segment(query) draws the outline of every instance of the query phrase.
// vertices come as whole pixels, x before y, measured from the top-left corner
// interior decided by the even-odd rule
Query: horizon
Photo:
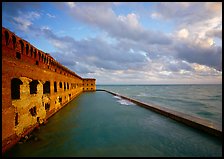
[[[155,85],[159,86],[157,85],[222,85],[222,83],[218,84],[199,84],[195,83],[189,84],[191,83],[183,84],[177,83],[179,84],[96,84],[96,86],[102,85],[109,86],[114,86],[112,85],[119,86],[126,86],[124,85],[131,86],[139,86],[143,85],[143,86],[147,85],[151,86],[150,85],[152,86]]]
[[[149,85],[198,84],[222,84],[222,2],[135,2],[131,3],[127,2],[23,2],[2,2],[2,26],[8,29],[37,48],[49,54],[60,63],[83,78],[95,78],[97,85],[103,84],[107,85],[114,84]]]

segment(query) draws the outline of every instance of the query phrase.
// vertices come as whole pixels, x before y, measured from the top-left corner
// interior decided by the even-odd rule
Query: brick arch
[[[13,78],[11,81],[11,99],[20,99],[20,85],[24,84],[23,83],[19,78]]]
[[[17,40],[15,35],[12,35],[12,39],[13,49],[16,49],[16,44]]]
[[[34,47],[30,46],[30,56],[33,57],[33,48]]]
[[[36,59],[36,50],[37,50],[34,46],[33,48],[33,58]]]
[[[4,32],[5,36],[5,40],[6,46],[9,45],[9,37],[10,39],[9,33],[6,29]]]
[[[24,52],[24,45],[23,40],[19,40],[21,51],[22,55]]]
[[[30,48],[29,44],[26,44],[26,50],[25,48],[26,52],[26,55],[30,54],[29,53]]]

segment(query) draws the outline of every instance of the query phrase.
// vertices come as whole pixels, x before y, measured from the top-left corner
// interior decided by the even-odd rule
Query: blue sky
[[[97,84],[209,84],[218,84],[222,83],[222,3],[218,2],[182,2],[178,3],[174,2],[111,2],[48,2],[2,2],[2,25],[18,35],[32,44],[37,48],[51,55],[62,64],[82,77],[97,78]]]

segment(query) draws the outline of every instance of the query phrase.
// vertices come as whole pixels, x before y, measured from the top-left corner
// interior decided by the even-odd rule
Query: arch
[[[8,31],[5,31],[5,35],[6,47],[9,43],[9,35]]]
[[[30,54],[31,58],[33,55],[33,47],[31,45]]]
[[[15,50],[16,46],[16,37],[14,35],[12,37],[13,47]]]
[[[49,94],[50,92],[50,81],[46,81],[43,85],[43,94]]]
[[[36,49],[34,49],[34,58],[36,58]]]
[[[29,46],[30,45],[26,44],[26,55],[28,55],[29,51]]]
[[[36,106],[32,107],[30,110],[29,108],[30,113],[32,116],[36,116],[37,114],[36,110]]]
[[[54,85],[54,92],[57,92],[57,82],[55,80]]]
[[[20,79],[16,78],[13,78],[11,81],[11,98],[14,99],[20,99],[20,85],[24,84],[23,83]]]
[[[66,90],[66,83],[64,81],[64,90]]]
[[[39,50],[38,52],[39,60],[39,62],[41,58],[41,54]]]
[[[24,44],[22,40],[19,40],[21,48],[21,52],[23,55],[24,49]]]
[[[69,83],[67,83],[67,89],[69,89]]]
[[[29,83],[30,87],[30,94],[37,94],[37,85],[39,84],[38,80],[34,80]]]

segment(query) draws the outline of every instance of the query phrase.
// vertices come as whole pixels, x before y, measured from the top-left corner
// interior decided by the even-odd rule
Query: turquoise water
[[[98,85],[96,89],[103,89],[110,90],[117,93],[136,99],[143,102],[155,104],[177,111],[198,117],[211,121],[221,126],[222,126],[222,85]]]
[[[99,157],[110,156],[210,156],[222,156],[222,143],[219,139],[205,133],[189,127],[156,113],[116,97],[106,92],[95,92],[91,93],[83,93],[53,116],[49,120],[47,124],[42,126],[39,130],[35,130],[32,134],[36,136],[37,140],[30,140],[22,144],[18,144],[5,154],[5,156],[91,156]]]

